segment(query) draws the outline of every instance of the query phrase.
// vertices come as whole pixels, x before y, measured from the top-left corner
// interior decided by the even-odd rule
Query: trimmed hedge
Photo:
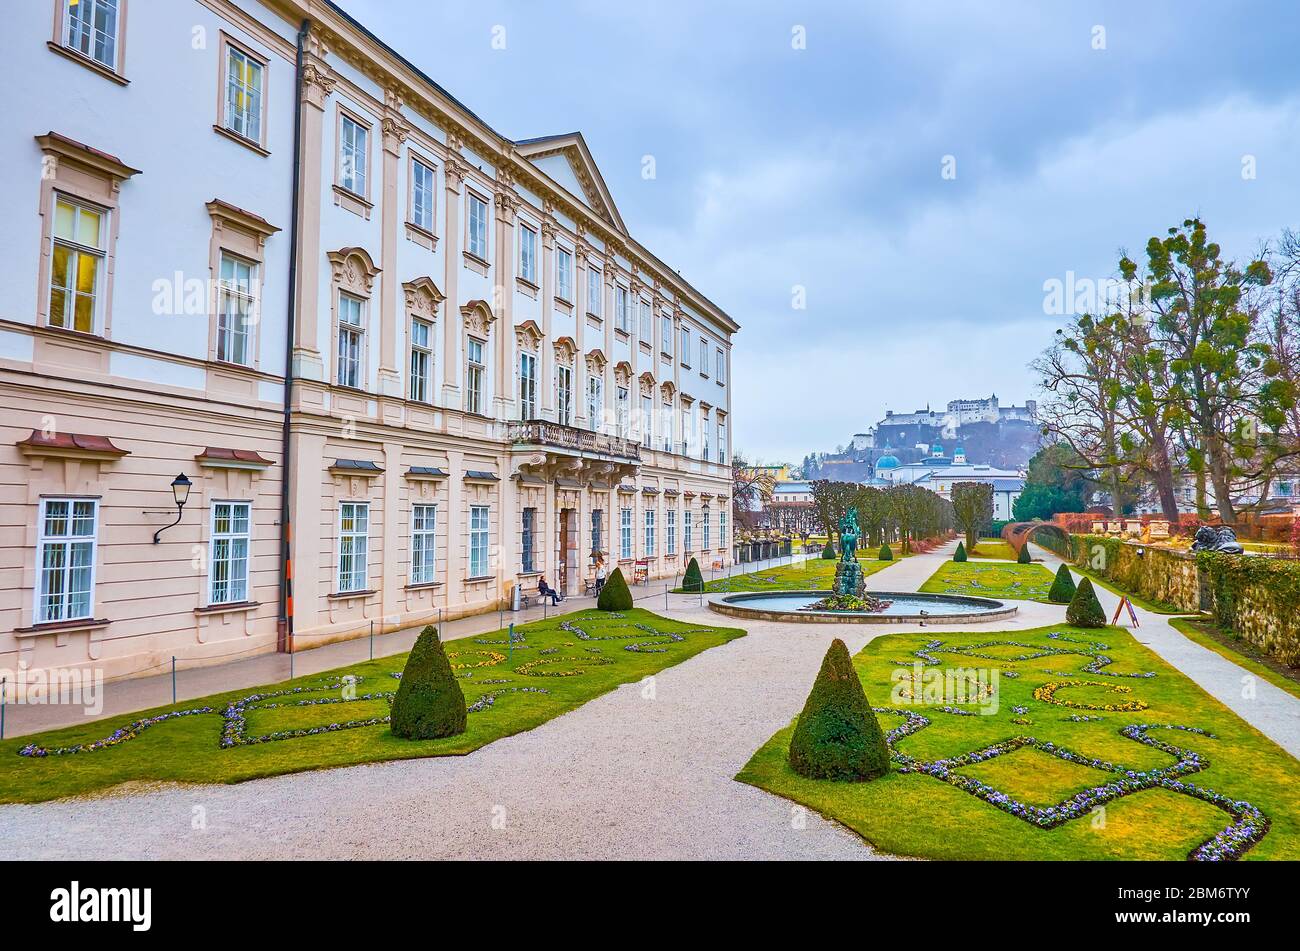
[[[682,587],[686,592],[699,592],[703,590],[704,583],[701,570],[696,557],[692,556],[684,573]]]
[[[893,555],[892,551],[887,543],[883,543],[878,554],[878,560],[883,561],[893,561]]]
[[[1285,664],[1292,666],[1300,666],[1300,584],[1300,563],[1270,558],[1203,552],[1196,554],[1196,565],[1204,575],[1213,598],[1213,611],[1216,622],[1221,628],[1238,633]]]
[[[953,557],[953,562],[966,562],[968,558],[966,550],[962,541],[959,541],[957,548]]]
[[[1072,562],[1095,572],[1120,588],[1162,605],[1189,612],[1210,611],[1219,627],[1235,634],[1278,661],[1292,667],[1300,666],[1300,573],[1300,561],[1205,552],[1193,554],[1104,536],[1077,534],[1071,536]]]
[[[1026,541],[1021,547],[1017,557],[1017,563],[1022,564],[1031,564],[1032,562],[1028,541]]]
[[[464,695],[453,673],[435,627],[430,625],[424,628],[408,656],[391,708],[390,731],[397,737],[414,740],[438,739],[462,733],[466,730],[467,710]]]
[[[824,560],[834,560],[836,557],[835,549],[832,543],[828,541],[823,548],[820,557]]]
[[[1067,564],[1062,563],[1059,568],[1048,594],[1048,600],[1053,603],[1070,604],[1076,592],[1076,586],[1071,573]]]
[[[1080,582],[1067,608],[1066,617],[1068,623],[1075,626],[1087,628],[1098,628],[1106,626],[1106,616],[1095,593],[1091,580],[1085,576]]]
[[[883,732],[869,704],[844,642],[837,638],[831,644],[791,738],[788,757],[791,767],[798,774],[811,778],[847,781],[863,781],[881,776],[888,770],[889,756]]]
[[[597,609],[603,611],[622,611],[631,609],[633,605],[633,599],[620,568],[616,567],[610,575],[602,588],[597,601]]]

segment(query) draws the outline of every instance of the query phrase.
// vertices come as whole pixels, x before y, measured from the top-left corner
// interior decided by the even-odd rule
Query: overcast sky
[[[1139,254],[1150,236],[1199,213],[1229,254],[1243,257],[1296,221],[1300,203],[1300,91],[1297,87],[1300,6],[1293,3],[1156,2],[818,3],[801,2],[494,2],[488,0],[341,0],[342,6],[505,135],[515,138],[581,130],[633,235],[739,321],[733,360],[734,446],[754,459],[797,461],[810,450],[831,450],[884,415],[996,392],[1005,405],[1036,395],[1027,363],[1045,346],[1061,319],[1044,312],[1044,281],[1111,276],[1120,248]],[[655,178],[641,176],[646,155],[655,157]],[[797,288],[805,288],[806,308],[795,307]]]

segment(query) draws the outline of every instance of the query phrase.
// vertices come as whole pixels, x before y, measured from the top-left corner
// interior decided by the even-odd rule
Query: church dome
[[[895,455],[884,455],[876,463],[877,470],[884,469],[892,469],[900,466],[900,461]]]

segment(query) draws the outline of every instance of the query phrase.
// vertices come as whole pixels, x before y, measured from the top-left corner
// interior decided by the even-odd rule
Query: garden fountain
[[[1016,613],[1016,607],[994,599],[938,594],[888,592],[868,593],[865,588],[865,577],[856,553],[860,533],[855,511],[851,508],[840,521],[841,550],[831,591],[791,591],[727,594],[710,598],[710,610],[729,616],[785,621],[823,623],[923,623],[929,620],[941,620],[946,623],[972,623],[1006,618]]]

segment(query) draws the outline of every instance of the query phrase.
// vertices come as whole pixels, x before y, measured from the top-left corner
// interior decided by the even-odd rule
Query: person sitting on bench
[[[552,599],[552,606],[557,605],[561,599],[559,593],[549,586],[544,575],[539,579],[538,588],[539,594],[542,598],[549,597]]]

